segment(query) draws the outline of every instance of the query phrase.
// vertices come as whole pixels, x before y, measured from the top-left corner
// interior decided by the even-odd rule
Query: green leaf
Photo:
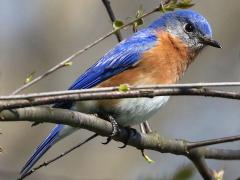
[[[143,6],[141,5],[137,11],[136,14],[135,18],[138,19],[138,20],[134,22],[133,26],[133,30],[134,28],[136,30],[138,26],[142,25],[144,21],[143,22],[143,18],[139,19],[137,18],[140,18],[144,13]]]
[[[24,84],[25,83],[26,84],[32,81],[34,76],[36,72],[34,71],[30,73],[25,80]]]
[[[186,165],[188,166],[185,166],[179,169],[175,174],[172,179],[173,180],[191,180],[195,172],[195,168],[191,165]]]
[[[122,92],[126,92],[129,91],[129,87],[128,84],[122,84],[118,87],[118,91]]]
[[[144,14],[144,10],[142,4],[137,11],[136,14],[136,18],[139,18],[140,17]]]
[[[72,66],[73,62],[71,61],[69,62],[67,62],[63,65],[68,66]]]
[[[175,1],[171,3],[162,7],[161,12],[163,12],[163,13],[167,11],[174,11],[177,6],[176,7],[176,2]]]
[[[139,26],[143,24],[143,19],[140,19],[135,22],[137,26]]]
[[[168,11],[173,11],[177,8],[184,9],[189,8],[195,5],[196,4],[192,3],[192,0],[182,0],[180,1],[176,0],[172,0],[174,1],[170,1],[172,2],[166,5],[161,8],[160,9],[161,12],[164,13]]]
[[[171,6],[166,6],[165,9],[165,11],[174,11],[176,7],[176,5],[169,5]]]
[[[118,29],[124,25],[124,23],[122,21],[118,20],[117,20],[113,22],[113,27],[115,30]]]
[[[177,8],[183,9],[190,8],[196,4],[192,3],[179,2],[177,5]]]
[[[181,2],[190,4],[192,1],[193,0],[181,0]]]

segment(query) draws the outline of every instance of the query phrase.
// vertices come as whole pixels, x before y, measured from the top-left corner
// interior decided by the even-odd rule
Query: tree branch
[[[200,174],[201,174],[204,179],[205,180],[215,180],[213,172],[210,168],[208,168],[207,164],[203,155],[197,148],[196,150],[192,151],[190,152],[192,153],[189,153],[188,157],[193,163],[198,170]]]
[[[103,3],[106,9],[110,19],[112,22],[113,24],[116,20],[116,18],[113,11],[109,0],[102,0]],[[122,39],[122,35],[120,31],[117,31],[115,34],[118,41],[119,42],[121,42],[123,38]]]
[[[75,127],[86,129],[96,133],[102,136],[109,136],[112,131],[112,127],[111,123],[95,116],[69,110],[46,107],[32,107],[28,108],[24,108],[13,110],[5,110],[0,113],[0,122],[15,121],[28,121],[40,123],[47,122],[51,123],[66,124]],[[137,133],[134,135],[132,134],[129,139],[129,145],[130,145],[139,149],[145,149],[154,150],[163,153],[171,153],[177,155],[183,155],[188,157],[190,152],[195,151],[195,149],[188,151],[187,146],[188,148],[189,141],[181,140],[171,139],[159,136],[157,133],[141,134],[143,133]],[[240,159],[240,150],[230,150],[216,149],[201,147],[203,148],[198,148],[201,153],[204,157],[208,159],[235,160]],[[112,139],[117,141],[124,142],[128,137],[128,132],[125,128],[121,128],[120,133]]]
[[[64,91],[52,93],[34,94],[18,96],[4,96],[0,97],[0,110],[18,108],[34,106],[49,104],[66,101],[76,101],[106,99],[134,98],[143,97],[152,98],[156,96],[177,96],[181,95],[190,96],[203,96],[224,98],[233,99],[240,99],[240,92],[233,92],[202,88],[162,88],[157,85],[150,88],[144,88],[144,86],[140,86],[136,88],[131,89],[125,92],[119,91],[121,90],[107,91],[110,89],[105,90],[101,88],[93,90],[78,90]],[[113,87],[112,89],[117,89],[117,87]]]
[[[14,95],[0,96],[0,100],[11,100],[28,99],[51,96],[60,95],[66,95],[84,93],[92,93],[105,92],[120,91],[120,86],[115,86],[117,87],[108,87],[98,88],[84,89],[74,90],[56,91],[40,93],[34,93],[18,95]],[[127,91],[132,90],[138,90],[165,89],[180,88],[185,89],[198,88],[217,87],[231,87],[240,86],[240,82],[212,82],[210,83],[194,83],[174,84],[169,84],[149,85],[129,86],[126,84]]]
[[[113,137],[114,140],[124,143],[129,138],[128,145],[135,147],[141,150],[145,149],[154,150],[163,153],[169,153],[177,155],[182,155],[188,157],[195,165],[198,169],[202,176],[206,179],[212,179],[212,172],[207,166],[203,158],[212,159],[231,160],[235,160],[240,159],[240,150],[230,150],[209,148],[203,147],[195,149],[188,149],[190,142],[183,140],[171,139],[159,136],[157,133],[151,133],[147,134],[141,133],[131,134],[130,138],[128,132],[125,128],[121,128],[118,135]],[[69,110],[46,107],[29,107],[31,108],[26,108],[11,110],[5,110],[0,113],[0,121],[4,122],[9,121],[30,121],[40,123],[47,122],[51,123],[66,124],[74,127],[86,129],[96,133],[102,136],[109,136],[112,131],[112,126],[110,122],[106,121],[95,116]],[[49,161],[48,164],[58,159],[58,157]],[[44,164],[36,168],[38,169],[45,166],[45,162]],[[29,175],[33,173],[36,170],[30,171]],[[74,148],[68,152],[70,152],[76,148]]]
[[[188,149],[188,150],[200,147],[207,146],[211,145],[224,143],[236,141],[240,140],[240,135],[238,135],[234,136],[226,137],[214,139],[201,141],[190,143],[189,142]]]

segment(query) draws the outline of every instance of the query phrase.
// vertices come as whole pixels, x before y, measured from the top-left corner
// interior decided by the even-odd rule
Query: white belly
[[[138,124],[145,121],[150,118],[153,114],[157,112],[160,108],[162,106],[168,101],[169,97],[170,96],[158,96],[160,97],[148,98],[131,98],[121,99],[119,104],[108,107],[108,109],[98,109],[96,101],[83,101],[77,102],[73,108],[73,109],[81,112],[93,114],[94,113],[98,113],[99,111],[104,114],[104,113],[112,115],[115,118],[119,125],[124,126],[130,126]]]
[[[117,119],[116,120],[120,125],[125,126],[129,126],[139,124],[142,122],[146,121],[148,119],[159,110],[161,106],[167,102],[169,98],[169,96],[161,96],[163,97],[145,98],[140,98],[126,99],[122,99],[116,109],[119,113],[119,115]]]

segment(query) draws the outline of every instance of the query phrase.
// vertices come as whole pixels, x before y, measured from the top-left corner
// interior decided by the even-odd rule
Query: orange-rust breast
[[[176,83],[180,78],[183,74],[187,67],[193,59],[190,55],[190,53],[187,47],[181,40],[166,32],[158,32],[158,41],[157,45],[148,51],[144,53],[139,63],[135,66],[99,84],[98,87],[118,86],[125,83],[131,85],[137,85],[158,84],[165,84]]]

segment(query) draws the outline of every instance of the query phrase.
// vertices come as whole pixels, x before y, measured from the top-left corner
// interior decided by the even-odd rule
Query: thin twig
[[[196,142],[192,142],[187,145],[187,149],[189,150],[194,149],[200,147],[202,147],[216,144],[220,144],[230,142],[236,141],[240,140],[240,135],[238,135],[234,136],[226,137],[214,139],[201,141]]]
[[[178,96],[182,95],[189,96],[198,96],[215,97],[231,99],[240,99],[240,92],[233,92],[217,90],[212,89],[196,88],[173,88],[169,89],[151,89],[135,90],[131,90],[124,92],[117,91],[107,92],[84,93],[75,94],[76,92],[72,91],[74,94],[70,94],[64,95],[48,96],[36,98],[31,98],[16,100],[4,100],[0,101],[0,110],[8,109],[21,108],[26,107],[43,105],[56,103],[61,102],[70,102],[77,101],[94,100],[111,99],[132,98],[136,98],[143,97],[152,98],[158,96]]]
[[[14,95],[0,96],[0,100],[13,100],[28,99],[44,97],[62,95],[70,95],[82,93],[98,93],[102,92],[102,93],[106,92],[119,91],[119,86],[115,86],[117,87],[109,87],[97,88],[85,89],[73,90],[57,91],[38,93],[33,93],[18,95]],[[181,88],[198,88],[217,87],[236,87],[240,86],[240,82],[211,82],[209,83],[194,83],[174,84],[169,84],[151,85],[147,85],[131,86],[127,86],[129,90],[135,90],[162,89]]]
[[[98,136],[98,134],[95,134],[91,136],[84,141],[80,143],[75,146],[74,146],[70,149],[62,153],[54,158],[47,161],[46,161],[38,166],[34,168],[23,176],[22,176],[17,180],[22,180],[29,176],[36,171],[43,167],[45,167],[61,158],[65,156],[76,149],[85,144],[91,140]]]
[[[162,4],[165,5],[166,5],[171,1],[169,0],[166,1],[152,10],[148,12],[128,23],[122,26],[117,29],[111,31],[106,34],[97,40],[92,43],[88,45],[82,49],[76,52],[72,55],[58,64],[53,67],[41,75],[37,77],[30,82],[25,84],[19,88],[15,90],[12,94],[17,94],[27,88],[38,82],[40,80],[51,74],[57,70],[61,68],[69,65],[68,63],[74,60],[74,58],[75,58],[80,55],[84,52],[93,47],[103,40],[114,34],[120,30],[129,26],[133,24],[137,21],[156,12],[159,12],[162,8]]]
[[[112,22],[113,24],[116,20],[116,19],[115,15],[113,11],[109,0],[102,0],[103,3],[106,9],[110,19]],[[122,35],[120,31],[117,31],[115,34],[118,41],[119,42],[121,42],[123,38],[122,39]]]

